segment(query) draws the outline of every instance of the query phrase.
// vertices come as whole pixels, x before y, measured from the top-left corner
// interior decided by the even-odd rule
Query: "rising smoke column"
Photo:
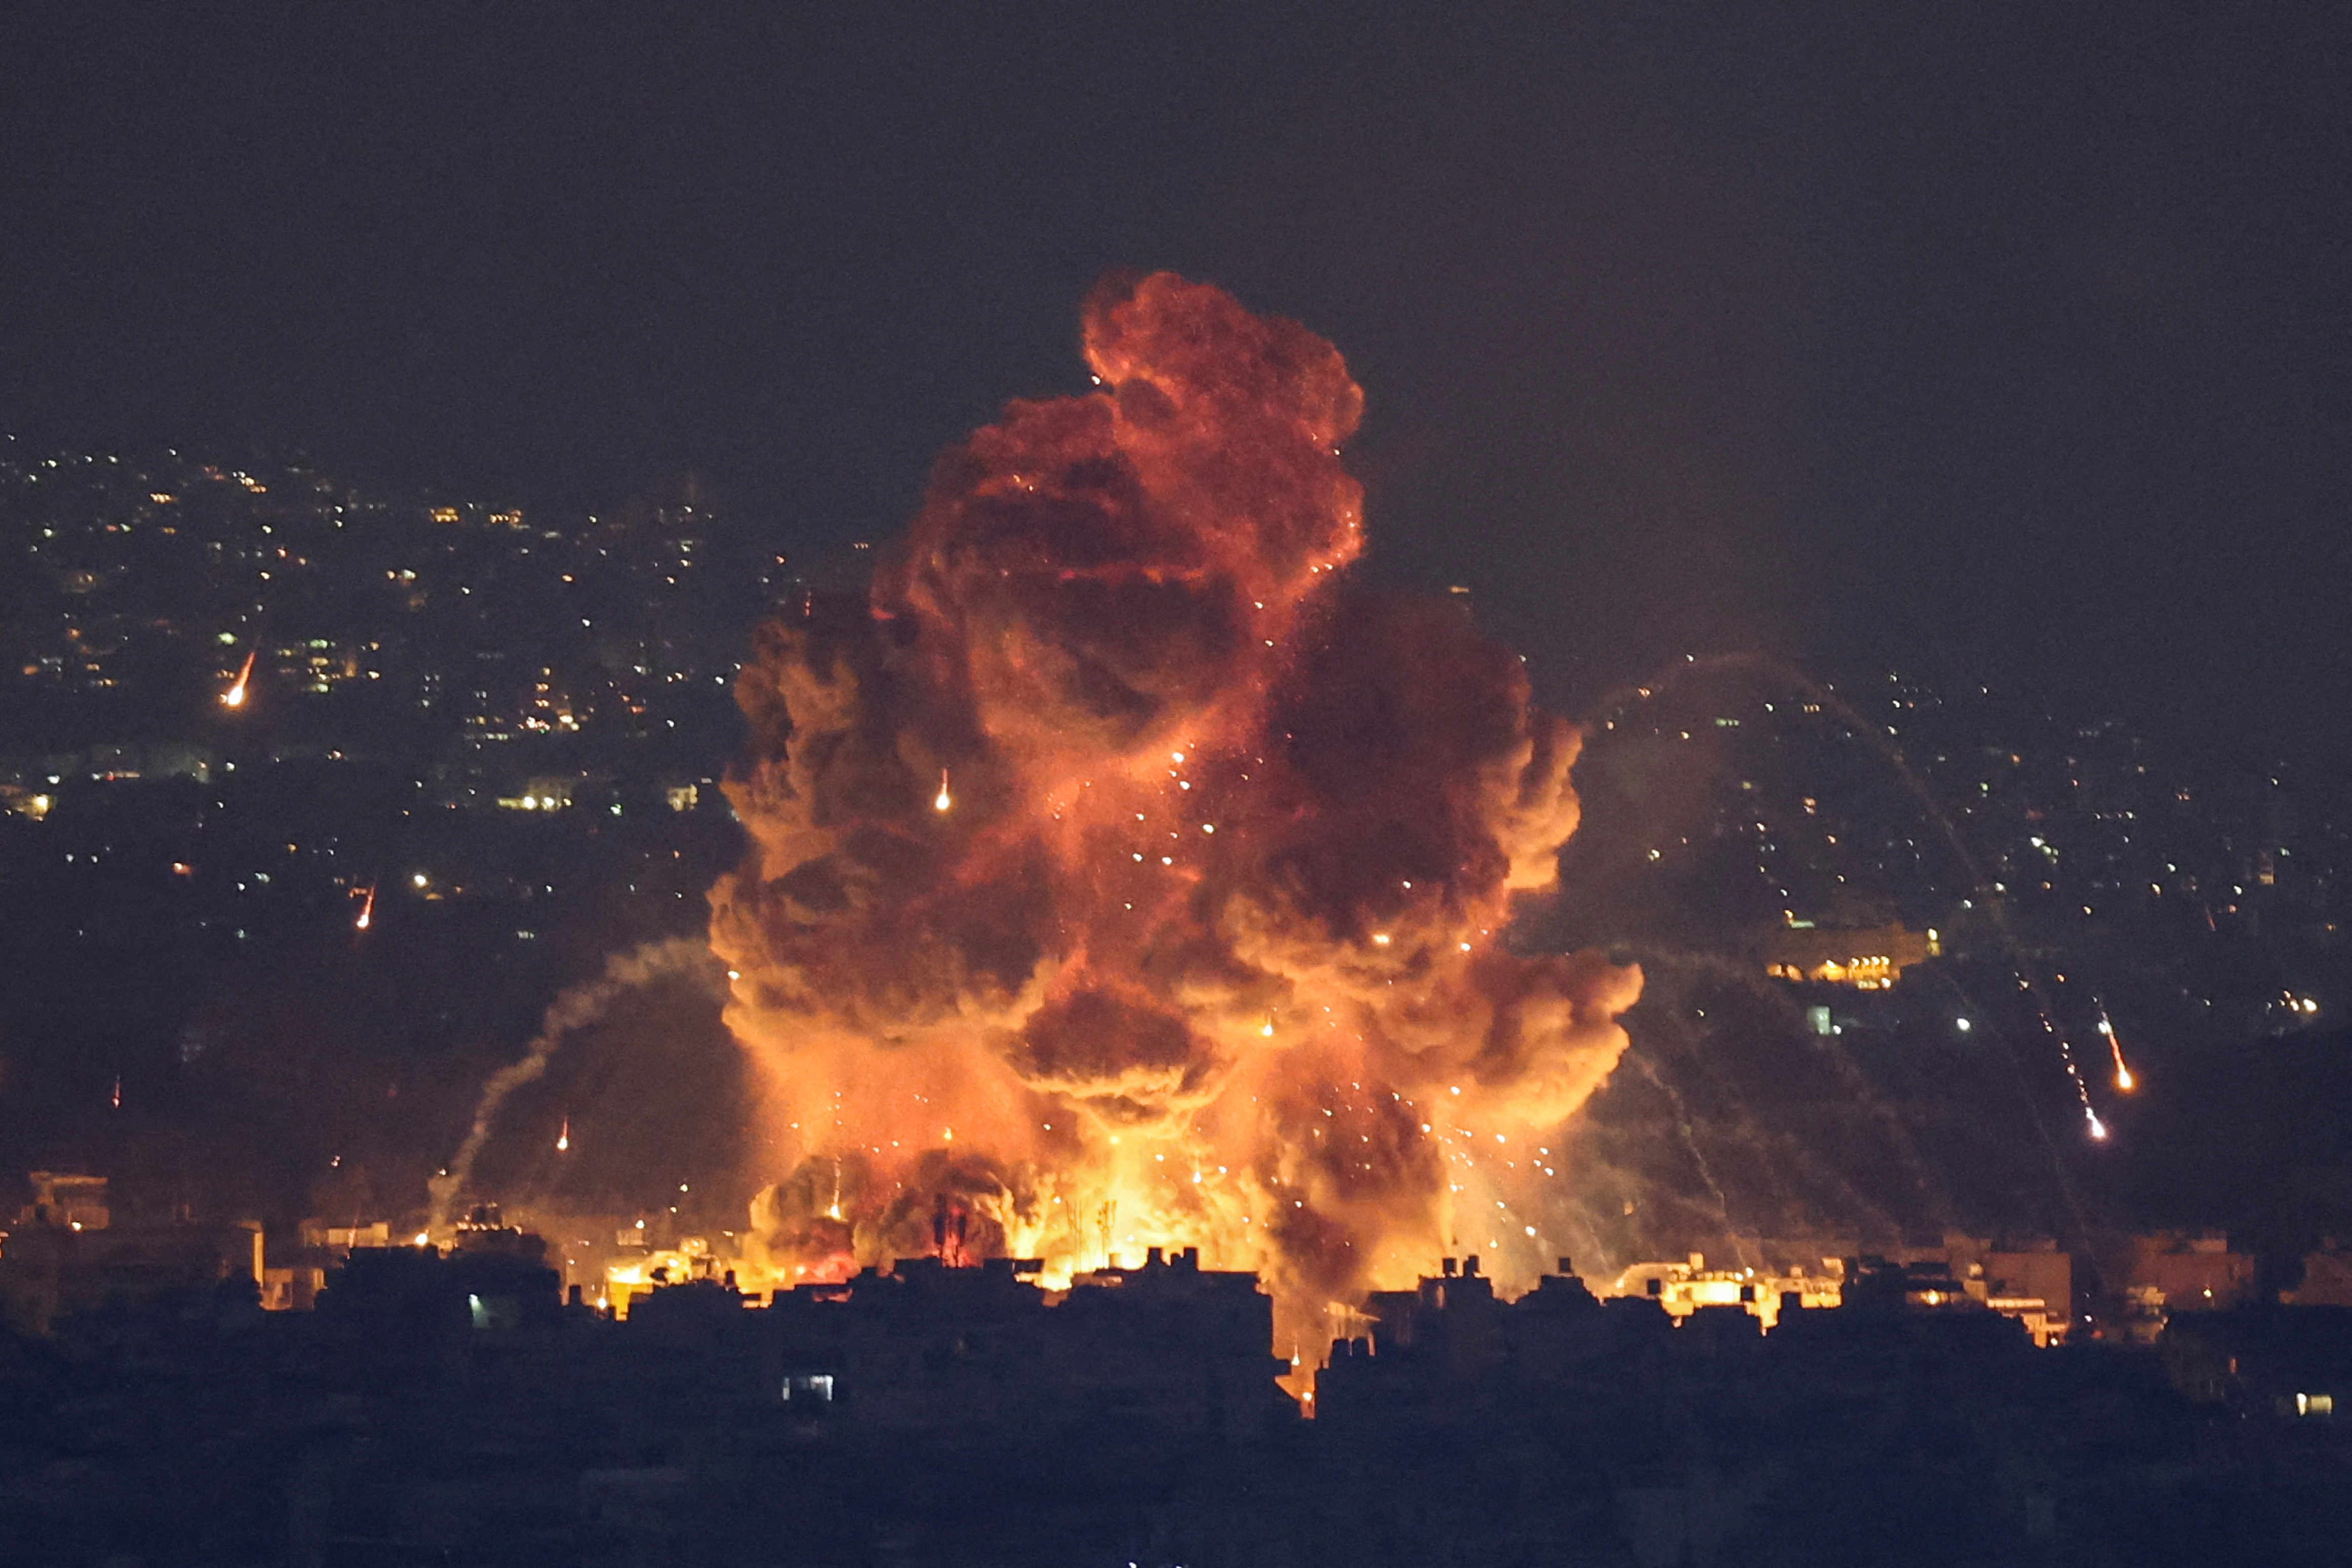
[[[1501,941],[1513,897],[1549,888],[1576,817],[1573,727],[1533,708],[1520,660],[1478,638],[1461,608],[1348,592],[1341,574],[1361,551],[1360,489],[1340,464],[1362,400],[1335,349],[1292,321],[1253,316],[1218,289],[1160,274],[1102,287],[1085,307],[1085,352],[1101,392],[1014,404],[941,460],[926,504],[866,604],[813,607],[769,627],[738,689],[753,742],[727,788],[751,840],[746,863],[713,890],[712,945],[735,975],[729,1022],[757,1067],[779,1179],[761,1198],[754,1226],[784,1279],[932,1251],[943,1212],[967,1216],[971,1248],[1043,1257],[1058,1275],[1156,1245],[1201,1247],[1204,1265],[1264,1271],[1286,1334],[1314,1354],[1327,1306],[1424,1272],[1439,1251],[1506,1249],[1505,1268],[1546,1263],[1544,1139],[1608,1074],[1626,1043],[1613,1018],[1636,997],[1640,975],[1591,956],[1516,956]]]
[[[555,1052],[570,1034],[599,1019],[623,995],[668,973],[699,972],[710,962],[702,943],[685,936],[645,943],[608,958],[604,972],[594,980],[566,989],[550,1004],[522,1057],[493,1074],[485,1084],[467,1132],[447,1167],[427,1182],[430,1202],[426,1230],[437,1241],[448,1234],[456,1204],[466,1194],[476,1161],[493,1131],[499,1112],[513,1091],[543,1076]]]

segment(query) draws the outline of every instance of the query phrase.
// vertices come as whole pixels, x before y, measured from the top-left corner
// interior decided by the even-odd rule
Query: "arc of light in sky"
[[[1793,686],[1811,705],[1808,711],[1828,711],[1847,721],[1850,737],[1862,742],[1885,760],[1951,848],[1966,879],[2011,958],[2020,986],[2031,999],[2045,1033],[2053,1039],[2093,1141],[2105,1141],[2109,1131],[2095,1110],[2067,1035],[2056,1026],[2047,994],[2004,914],[2000,885],[1985,879],[1955,823],[1924,779],[1908,763],[1891,729],[1874,722],[1832,690],[1785,663],[1751,653],[1699,658],[1692,654],[1665,668],[1651,683],[1620,690],[1595,715],[1650,699],[1666,682],[1696,672],[1727,669],[1759,669]],[[2134,1085],[2117,1049],[2118,1089],[2128,1093]],[[1614,728],[1614,719],[1600,718],[1603,727]]]

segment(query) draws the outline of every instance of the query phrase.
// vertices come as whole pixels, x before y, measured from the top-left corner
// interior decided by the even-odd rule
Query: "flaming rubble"
[[[1362,399],[1335,349],[1295,322],[1251,315],[1223,292],[1164,273],[1104,286],[1085,306],[1085,350],[1098,393],[1013,405],[942,460],[927,502],[864,604],[825,605],[770,626],[738,689],[753,742],[728,790],[751,840],[745,864],[714,889],[711,944],[731,973],[730,1025],[755,1063],[774,1182],[755,1205],[754,1254],[782,1281],[837,1277],[866,1262],[949,1250],[1044,1258],[1050,1280],[1160,1247],[1198,1246],[1205,1267],[1259,1269],[1275,1293],[1284,1348],[1318,1349],[1328,1308],[1414,1279],[1439,1251],[1487,1251],[1489,1272],[1533,1276],[1550,1258],[1547,1195],[1562,1192],[1548,1136],[1612,1069],[1641,976],[1593,955],[1515,955],[1501,940],[1514,896],[1547,889],[1577,816],[1574,728],[1533,708],[1520,660],[1479,638],[1459,608],[1349,591],[1341,575],[1361,551],[1360,489],[1340,463]]]

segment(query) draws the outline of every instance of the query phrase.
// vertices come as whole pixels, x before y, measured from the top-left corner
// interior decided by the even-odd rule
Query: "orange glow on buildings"
[[[1897,924],[1858,930],[1828,930],[1800,923],[1770,930],[1763,942],[1766,974],[1787,982],[1842,984],[1863,990],[1890,990],[1906,970],[1941,954],[1940,934],[1933,929],[1921,934]]]

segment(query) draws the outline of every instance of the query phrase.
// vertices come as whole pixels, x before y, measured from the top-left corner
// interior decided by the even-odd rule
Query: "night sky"
[[[1078,388],[1076,301],[1109,268],[1175,268],[1306,322],[1340,345],[1370,397],[1354,463],[1370,487],[1374,576],[1419,586],[1472,585],[1487,621],[1571,708],[1681,652],[1763,649],[1832,666],[1873,658],[2026,689],[2084,718],[2116,712],[2213,758],[2351,763],[2352,620],[2352,19],[2337,5],[1591,5],[1483,8],[467,5],[10,5],[0,28],[0,426],[44,442],[299,452],[354,480],[564,509],[606,508],[691,469],[743,521],[804,552],[896,531],[919,498],[933,453],[1010,396]]]

